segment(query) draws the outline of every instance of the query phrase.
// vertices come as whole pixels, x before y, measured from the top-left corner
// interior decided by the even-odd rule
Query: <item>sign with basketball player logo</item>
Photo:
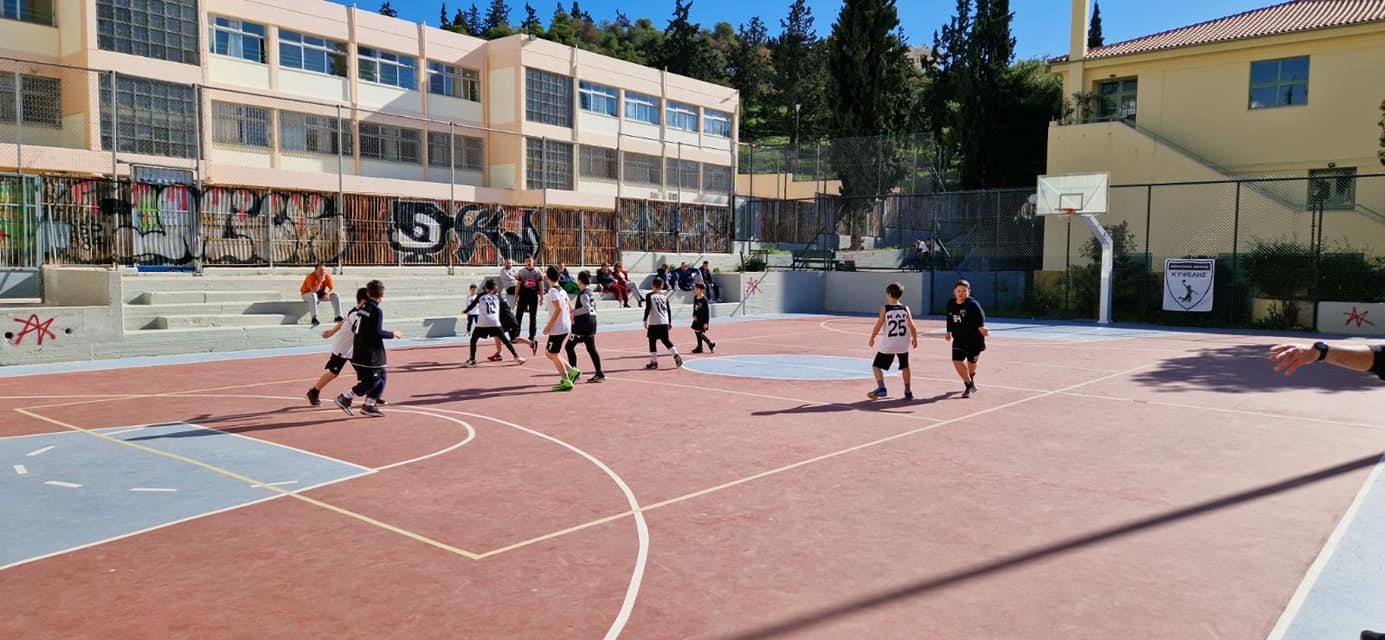
[[[1212,312],[1215,269],[1215,259],[1166,259],[1164,267],[1164,283],[1163,310],[1179,312]]]

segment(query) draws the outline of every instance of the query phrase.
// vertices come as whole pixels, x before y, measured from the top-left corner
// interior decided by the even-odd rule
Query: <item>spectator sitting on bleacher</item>
[[[702,282],[706,285],[709,296],[714,303],[721,303],[719,286],[714,277],[708,261],[704,260],[697,272],[701,275]]]
[[[624,268],[622,263],[616,263],[611,273],[613,281],[611,289],[622,303],[623,307],[629,307],[629,297],[632,292],[635,294],[637,300],[642,307],[644,301],[640,295],[637,287],[633,287],[628,273]]]
[[[575,279],[571,275],[564,263],[560,262],[556,266],[559,275],[558,280],[558,286],[571,295],[575,295],[580,291],[580,287]]]
[[[678,288],[683,291],[692,291],[694,286],[693,277],[693,273],[689,266],[686,262],[682,262],[680,266],[675,273],[675,277]]]

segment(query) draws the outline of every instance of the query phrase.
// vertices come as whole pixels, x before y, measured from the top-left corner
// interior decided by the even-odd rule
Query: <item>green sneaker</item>
[[[552,387],[552,391],[558,392],[567,391],[574,389],[574,385],[572,381],[568,379],[564,379],[561,383]]]
[[[570,367],[568,371],[567,380],[575,383],[582,374],[582,371],[574,367]]]

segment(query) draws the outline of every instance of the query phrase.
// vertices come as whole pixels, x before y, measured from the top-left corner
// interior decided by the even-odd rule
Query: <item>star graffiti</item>
[[[22,329],[14,336],[14,344],[17,346],[22,344],[22,339],[33,332],[37,337],[38,346],[42,346],[45,337],[56,340],[56,335],[52,332],[50,328],[55,319],[50,318],[42,322],[37,314],[31,314],[28,319],[15,318],[14,321],[23,325]]]
[[[748,297],[751,295],[759,292],[759,287],[760,283],[763,279],[748,278],[745,287],[745,296]]]
[[[1354,305],[1350,312],[1344,312],[1343,315],[1347,317],[1344,326],[1350,326],[1354,323],[1356,327],[1360,328],[1364,325],[1375,326],[1375,323],[1367,319],[1370,310],[1360,311]]]

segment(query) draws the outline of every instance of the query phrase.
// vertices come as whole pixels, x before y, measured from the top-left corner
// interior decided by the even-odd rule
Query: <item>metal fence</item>
[[[743,177],[738,193],[751,198],[790,199],[805,197],[804,191],[838,194],[842,179],[851,180],[861,192],[919,194],[945,190],[948,183],[947,164],[934,144],[930,134],[916,133],[885,136],[874,136],[784,144],[741,144],[736,171]]]
[[[375,109],[232,88],[173,83],[132,74],[0,57],[0,166],[17,168],[0,176],[0,267],[35,267],[41,264],[267,265],[336,262],[344,265],[493,264],[507,257],[535,257],[543,261],[588,264],[616,260],[621,249],[730,251],[730,206],[704,203],[731,200],[733,148],[660,141],[620,132],[613,151],[410,113],[410,105]],[[613,211],[549,206],[551,191],[576,189],[578,181],[598,181],[615,196]],[[656,161],[656,183],[633,190],[621,178],[626,150],[638,150]],[[478,200],[487,188],[527,190],[534,204],[519,206]],[[277,171],[292,171],[303,178],[302,188],[272,189],[254,185]],[[421,197],[387,183],[359,180],[356,176],[412,181]],[[420,77],[418,96],[434,105],[433,84]],[[528,167],[524,179],[516,169],[521,161]],[[473,102],[476,120],[485,103]],[[445,101],[455,110],[465,99]]]

